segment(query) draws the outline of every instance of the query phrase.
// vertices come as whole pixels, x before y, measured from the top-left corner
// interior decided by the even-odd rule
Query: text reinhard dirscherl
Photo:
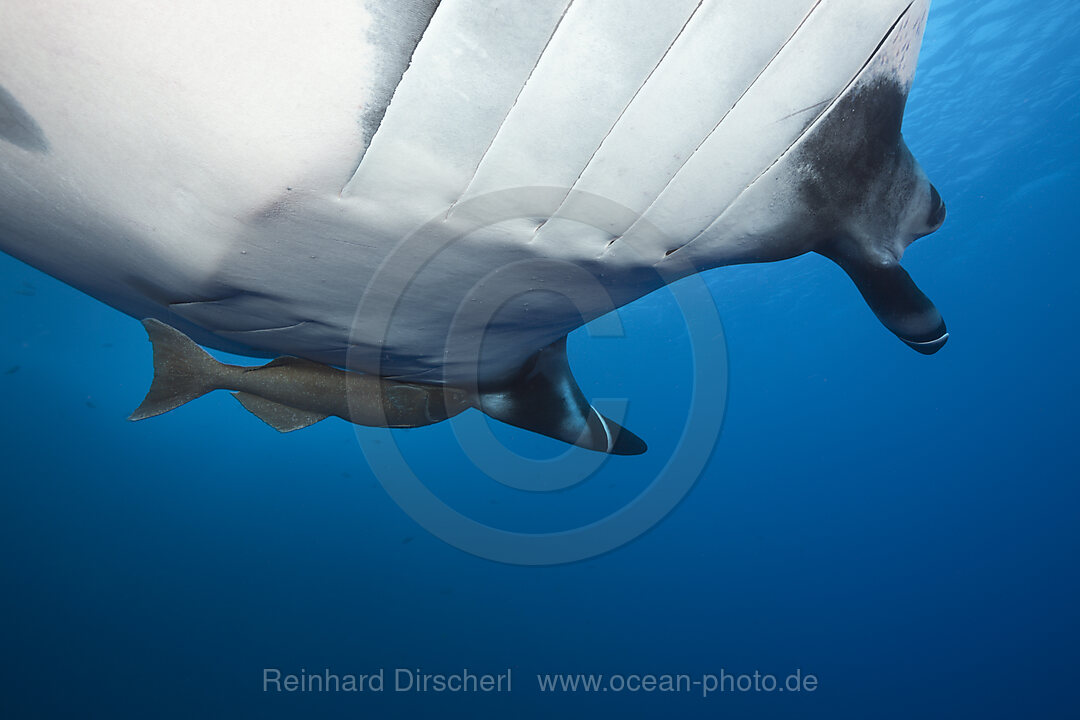
[[[263,668],[262,691],[269,693],[381,693],[387,691],[402,693],[508,693],[513,691],[511,668],[499,673],[477,673],[467,669],[446,673],[430,673],[410,668],[378,669],[366,674],[337,673],[328,668],[320,672],[310,672],[302,667],[298,672],[284,673],[279,668]],[[818,688],[818,677],[798,669],[791,674],[780,676],[755,671],[751,674],[731,674],[724,670],[717,674],[690,675],[648,674],[557,674],[535,675],[540,693],[591,693],[595,692],[634,693],[644,692],[699,693],[703,698],[718,693],[814,693]]]
[[[397,692],[464,692],[469,693],[512,692],[511,668],[500,674],[479,674],[466,669],[451,673],[426,673],[418,669],[396,668],[390,671],[381,668],[368,674],[334,673],[328,667],[320,673],[309,672],[302,668],[298,672],[286,674],[277,668],[263,668],[262,692],[314,693],[333,692],[383,692],[388,689]]]

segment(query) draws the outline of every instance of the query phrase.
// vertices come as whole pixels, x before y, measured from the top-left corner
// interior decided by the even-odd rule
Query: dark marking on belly
[[[34,119],[10,93],[4,87],[0,86],[0,140],[11,143],[25,150],[43,154],[49,152],[49,144],[41,128]]]
[[[837,103],[799,149],[797,166],[800,177],[799,194],[822,230],[836,228],[854,211],[881,217],[880,227],[890,227],[901,209],[907,207],[914,189],[914,168],[910,154],[904,151],[901,140],[901,126],[907,95],[905,88],[890,76],[881,76],[855,88]]]

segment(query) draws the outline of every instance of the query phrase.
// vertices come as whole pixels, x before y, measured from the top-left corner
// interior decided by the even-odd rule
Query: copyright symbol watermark
[[[686,326],[692,357],[692,395],[677,442],[662,468],[635,498],[614,512],[569,530],[526,532],[490,525],[467,516],[437,496],[422,479],[389,429],[357,428],[357,437],[368,463],[387,492],[413,520],[448,544],[485,559],[516,565],[550,565],[580,561],[619,548],[654,527],[689,493],[711,456],[722,427],[728,392],[727,346],[718,310],[701,277],[655,249],[674,246],[659,231],[626,207],[598,196],[564,188],[534,187],[499,191],[461,202],[404,238],[385,258],[365,290],[355,315],[350,354],[377,347],[385,354],[408,351],[409,340],[426,333],[439,347],[422,348],[432,375],[418,377],[477,394],[491,380],[489,376],[526,359],[541,344],[558,343],[573,326],[601,317],[589,327],[610,338],[623,335],[618,308],[638,295],[667,284]],[[499,442],[482,413],[472,410],[450,419],[458,445],[478,471],[475,482],[491,480],[524,494],[569,491],[595,476],[612,456],[568,445],[560,456],[543,460],[523,457]],[[558,209],[559,238],[575,238],[575,229],[589,241],[564,252],[535,238]],[[630,398],[590,399],[593,409],[620,426],[632,415]],[[417,308],[438,301],[432,324],[438,328],[416,327]],[[611,228],[632,228],[635,232],[611,237]],[[617,242],[617,263],[606,253]],[[662,387],[642,387],[640,392],[664,392]]]

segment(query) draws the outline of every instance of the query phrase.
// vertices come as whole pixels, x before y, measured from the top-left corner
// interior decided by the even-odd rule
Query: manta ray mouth
[[[936,187],[931,184],[931,209],[928,221],[928,225],[930,229],[926,234],[930,234],[941,228],[946,219],[947,213],[946,205]]]

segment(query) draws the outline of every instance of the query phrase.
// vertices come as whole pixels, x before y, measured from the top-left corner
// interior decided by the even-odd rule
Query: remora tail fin
[[[566,353],[566,337],[532,355],[516,379],[495,389],[480,389],[477,405],[482,412],[500,421],[587,449],[616,455],[638,455],[648,450],[646,444],[634,434],[599,413],[589,404],[572,375]]]
[[[155,319],[149,318],[142,321],[153,347],[154,377],[150,388],[144,400],[127,419],[134,421],[145,419],[170,411],[217,388],[214,380],[220,373],[221,365],[186,335],[166,324]]]

